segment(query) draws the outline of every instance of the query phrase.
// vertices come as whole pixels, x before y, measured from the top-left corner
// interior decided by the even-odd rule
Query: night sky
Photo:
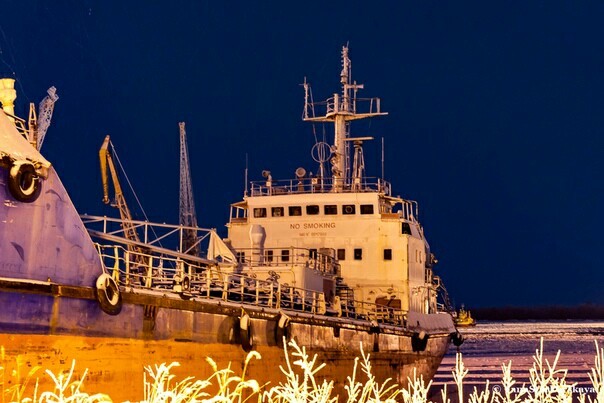
[[[42,151],[56,168],[80,213],[117,215],[117,211],[103,204],[97,153],[105,135],[109,134],[150,220],[177,223],[179,196],[179,121],[186,121],[199,226],[216,228],[225,236],[230,204],[243,196],[246,153],[249,159],[250,180],[259,180],[262,169],[271,169],[274,178],[290,179],[298,165],[316,173],[317,167],[309,152],[315,141],[312,124],[302,122],[304,76],[311,82],[315,100],[323,100],[339,90],[340,49],[349,42],[353,79],[366,85],[360,97],[380,97],[389,116],[353,124],[352,135],[378,138],[364,149],[368,176],[381,176],[380,137],[385,139],[385,177],[393,183],[393,194],[419,201],[420,219],[439,262],[437,268],[457,305],[477,306],[604,303],[604,272],[602,263],[604,114],[604,3],[559,1],[477,2],[374,2],[92,1],[3,1],[0,16],[0,72],[18,79],[18,114],[26,118],[28,102],[39,102],[53,84],[60,96]],[[322,138],[324,126],[315,125],[316,134]]]

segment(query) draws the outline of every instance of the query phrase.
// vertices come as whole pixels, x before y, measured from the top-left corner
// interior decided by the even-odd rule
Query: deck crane
[[[132,216],[127,204],[120,184],[116,167],[113,161],[113,157],[109,151],[110,137],[111,136],[107,135],[99,151],[100,164],[103,187],[103,203],[110,204],[109,191],[109,187],[107,171],[107,166],[110,171],[115,193],[115,207],[119,209],[120,216],[123,222],[124,229],[123,227],[125,237],[131,241],[139,243],[141,242],[135,227],[132,223]]]
[[[50,87],[47,91],[48,95],[40,102],[38,112],[36,113],[35,103],[30,103],[28,121],[14,117],[14,101],[16,97],[16,92],[14,89],[14,79],[2,79],[0,83],[0,88],[2,109],[7,113],[10,121],[14,122],[21,134],[39,151],[41,147],[47,131],[50,125],[54,109],[54,103],[59,99],[54,86]]]
[[[127,240],[127,249],[130,255],[126,264],[130,266],[129,273],[138,274],[140,283],[148,287],[152,286],[152,276],[156,274],[156,268],[152,268],[152,259],[149,258],[150,254],[148,248],[144,247],[137,231],[136,226],[132,221],[132,216],[123,193],[118,174],[112,155],[109,149],[110,141],[110,136],[107,135],[99,151],[99,155],[103,190],[103,203],[110,204],[107,168],[110,172],[115,194],[115,204],[112,204],[119,210],[124,238]],[[153,329],[158,310],[158,307],[153,305],[144,305],[143,329]]]
[[[36,135],[36,139],[37,149],[40,150],[52,118],[55,103],[59,98],[56,92],[56,88],[53,86],[47,90],[47,95],[39,104]]]
[[[187,142],[186,137],[185,122],[179,122],[180,136],[180,199],[179,197],[180,224],[184,227],[197,227],[197,221],[191,180],[191,176]],[[182,252],[196,256],[199,256],[200,252],[199,242],[197,238],[197,231],[193,229],[183,229],[182,240]]]
[[[119,183],[118,173],[111,154],[109,150],[110,140],[110,136],[107,135],[99,151],[99,155],[103,190],[103,202],[110,205],[109,190],[109,181],[107,171],[108,167],[111,174],[115,195],[115,204],[113,204],[119,211],[122,223],[121,225],[123,230],[124,237],[129,241],[127,247],[128,251],[134,255],[130,261],[134,264],[141,270],[148,265],[143,255],[145,251],[141,247],[141,241],[135,226],[132,221],[132,216],[125,199],[120,182]]]

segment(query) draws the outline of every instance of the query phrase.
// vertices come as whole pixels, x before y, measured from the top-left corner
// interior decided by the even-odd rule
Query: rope
[[[120,170],[123,174],[130,189],[138,205],[138,206],[142,213],[145,220],[149,221],[148,217],[137,195],[121,162],[118,155],[112,142],[110,142],[112,153],[119,166]],[[153,227],[154,226],[150,226],[152,232],[156,239],[158,236]],[[160,240],[159,245],[163,247]]]
[[[120,159],[112,142],[110,142],[110,143],[112,150],[112,154],[115,158],[115,159],[118,163],[120,170],[123,174],[129,187],[137,202],[138,206],[142,212],[145,219],[146,220],[148,221],[148,218],[136,193],[134,190],[130,180],[127,174],[124,169]]]

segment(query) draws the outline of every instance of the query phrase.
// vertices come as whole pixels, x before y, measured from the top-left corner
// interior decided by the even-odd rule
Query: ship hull
[[[2,365],[6,373],[17,368],[23,377],[35,365],[56,373],[69,369],[75,359],[74,380],[80,378],[85,370],[84,390],[88,393],[107,393],[115,401],[142,400],[144,367],[164,363],[178,362],[180,366],[173,369],[179,380],[189,375],[201,379],[209,378],[214,372],[205,359],[210,356],[221,368],[231,367],[235,374],[241,374],[247,354],[243,349],[239,329],[239,317],[234,315],[242,306],[220,307],[192,301],[163,301],[165,297],[124,294],[124,299],[148,303],[157,298],[156,305],[125,303],[121,313],[115,316],[97,312],[96,301],[82,297],[64,297],[3,291],[0,298],[5,308],[0,316],[0,344],[6,349]],[[334,382],[335,393],[345,397],[346,378],[352,375],[355,359],[361,355],[360,346],[370,355],[373,373],[380,383],[389,378],[402,386],[415,370],[427,380],[434,375],[449,344],[449,334],[430,335],[424,351],[413,351],[412,334],[373,333],[351,326],[334,330],[335,323],[312,323],[314,318],[298,318],[299,322],[291,322],[286,337],[296,340],[311,356],[317,354],[317,363],[326,363],[316,378]],[[286,380],[278,366],[286,367],[284,348],[277,331],[279,313],[249,311],[253,330],[253,348],[263,358],[251,360],[245,375],[270,388]],[[52,390],[52,380],[40,370],[35,376],[39,378],[41,390]],[[165,305],[195,304],[201,309],[187,310],[181,307],[169,308]],[[149,319],[150,306],[155,306],[155,319]],[[364,380],[364,376],[359,373],[357,379]],[[34,382],[30,382],[29,389],[33,390]]]
[[[17,201],[7,185],[11,179],[8,166],[15,160],[42,161],[42,157],[17,132],[0,112],[0,139],[5,147],[0,172],[0,262],[0,344],[5,348],[1,359],[5,377],[24,376],[33,368],[39,365],[40,390],[52,390],[51,379],[41,371],[48,369],[56,374],[71,367],[72,360],[76,360],[75,380],[88,370],[84,383],[86,393],[108,393],[115,401],[142,400],[144,366],[179,362],[174,374],[205,379],[214,373],[206,358],[211,357],[221,369],[230,365],[236,374],[241,374],[249,349],[257,350],[263,358],[259,361],[252,360],[246,376],[271,387],[285,379],[278,366],[286,366],[283,338],[293,339],[311,355],[317,354],[317,363],[327,364],[317,376],[335,382],[335,392],[344,397],[345,378],[352,375],[356,357],[361,357],[361,347],[370,354],[373,372],[379,383],[389,378],[402,385],[415,370],[427,380],[433,376],[448,346],[454,327],[450,316],[438,314],[413,317],[411,311],[406,326],[341,317],[331,317],[237,303],[223,299],[202,298],[167,290],[120,287],[120,309],[109,314],[103,308],[96,283],[100,276],[108,276],[93,242],[53,167],[49,165],[37,197],[27,202]],[[242,330],[243,317],[251,323],[251,331]],[[24,379],[11,379],[11,385],[22,383]],[[36,382],[29,382],[30,392]],[[423,341],[418,344],[418,334]]]
[[[5,346],[6,353],[4,367],[8,373],[17,368],[17,355],[19,358],[21,375],[25,376],[32,366],[38,365],[56,374],[69,370],[75,358],[75,370],[72,380],[80,379],[87,369],[82,390],[89,394],[98,393],[108,394],[114,401],[138,401],[143,399],[143,379],[144,367],[164,363],[179,362],[181,366],[171,369],[179,381],[191,375],[199,379],[208,379],[214,372],[205,359],[209,356],[222,368],[229,366],[237,374],[241,374],[245,355],[238,346],[226,346],[222,344],[193,345],[189,343],[170,340],[158,341],[148,341],[133,339],[60,335],[0,334],[0,344]],[[414,367],[418,369],[416,374],[431,378],[440,364],[447,342],[443,339],[431,339],[429,350],[422,354],[411,354],[371,353],[372,370],[378,380],[383,381],[398,373],[398,377],[412,376]],[[341,397],[347,397],[344,387],[347,377],[352,375],[355,355],[345,351],[316,351],[309,349],[318,355],[317,362],[328,364],[318,373],[317,380],[334,381],[334,391]],[[283,349],[260,346],[258,350],[262,357],[260,361],[252,360],[246,373],[246,379],[255,379],[267,388],[285,381],[279,366],[285,366]],[[39,391],[54,390],[54,383],[41,369],[35,373],[34,378],[39,378]],[[32,396],[34,382],[29,382],[24,396]],[[367,379],[358,372],[358,381]]]

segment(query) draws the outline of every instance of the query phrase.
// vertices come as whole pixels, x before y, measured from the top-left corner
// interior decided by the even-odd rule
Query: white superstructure
[[[251,183],[251,188],[241,201],[232,205],[228,239],[245,271],[263,278],[289,264],[294,267],[292,254],[301,254],[313,259],[336,259],[336,270],[323,274],[323,279],[312,276],[313,270],[279,274],[293,286],[324,291],[327,306],[332,306],[338,311],[343,307],[354,305],[357,312],[371,306],[387,306],[404,314],[410,311],[428,314],[437,312],[437,291],[440,280],[431,273],[434,260],[418,219],[417,203],[391,195],[391,184],[380,178],[365,177],[362,144],[371,137],[350,137],[350,121],[383,115],[378,98],[362,99],[357,97],[357,91],[364,87],[351,80],[351,66],[347,47],[343,47],[341,80],[342,92],[321,103],[312,102],[309,85],[304,83],[306,95],[303,120],[313,122],[328,122],[334,125],[334,141],[330,147],[321,142],[315,146],[313,157],[319,163],[318,176],[307,175],[303,167],[295,171],[296,179],[274,180],[269,171],[262,172],[265,180]],[[324,163],[329,161],[332,175],[327,175]],[[322,108],[321,114],[315,116],[315,108]]]

